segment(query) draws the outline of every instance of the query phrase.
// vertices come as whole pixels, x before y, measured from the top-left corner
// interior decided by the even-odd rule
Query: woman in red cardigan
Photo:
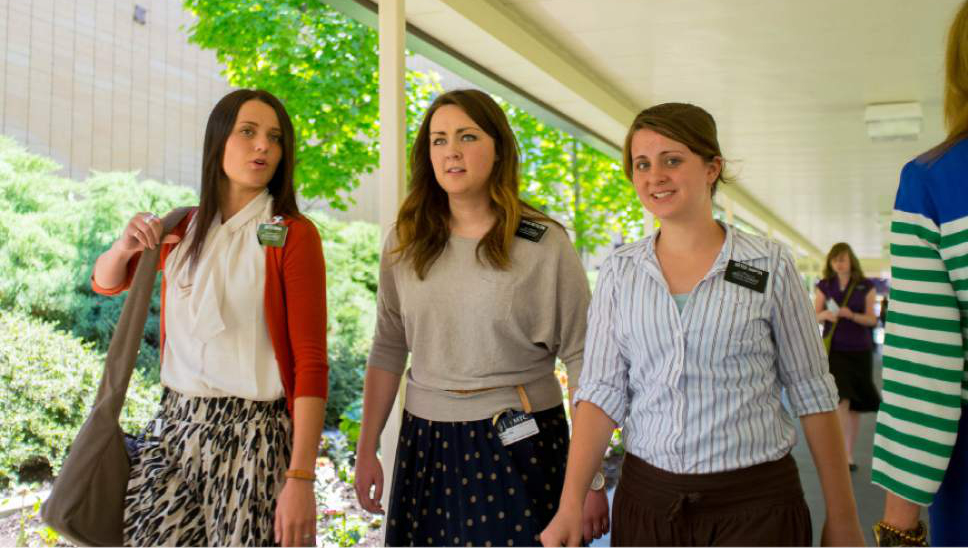
[[[313,485],[315,461],[324,420],[327,389],[325,273],[320,237],[314,225],[298,212],[293,184],[294,131],[283,105],[273,95],[261,90],[237,90],[224,97],[210,114],[205,136],[200,203],[170,235],[161,238],[161,223],[153,213],[140,213],[130,220],[120,238],[96,261],[92,282],[95,291],[112,296],[128,288],[142,250],[162,245],[159,267],[163,271],[161,321],[161,381],[165,389],[158,415],[146,427],[140,453],[133,459],[126,500],[124,535],[128,545],[263,545],[306,546],[315,544],[316,505]]]

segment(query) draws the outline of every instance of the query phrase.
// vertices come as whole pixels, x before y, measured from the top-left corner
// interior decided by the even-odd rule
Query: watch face
[[[604,476],[601,472],[597,472],[593,478],[590,487],[591,490],[597,491],[602,489],[605,484],[605,480]]]

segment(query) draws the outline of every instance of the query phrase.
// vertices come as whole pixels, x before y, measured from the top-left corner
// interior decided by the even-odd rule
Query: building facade
[[[27,146],[32,152],[54,158],[63,166],[62,174],[81,181],[92,171],[139,171],[143,177],[197,187],[201,167],[202,145],[207,117],[217,100],[231,89],[222,76],[214,53],[188,43],[187,30],[193,19],[177,0],[0,0],[0,132]]]

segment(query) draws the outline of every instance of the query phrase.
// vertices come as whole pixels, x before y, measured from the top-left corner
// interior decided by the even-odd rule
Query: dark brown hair
[[[714,119],[707,111],[695,105],[684,103],[663,103],[643,110],[636,117],[628,131],[624,142],[623,155],[624,172],[631,182],[632,172],[631,144],[634,134],[639,130],[648,129],[684,145],[707,162],[712,162],[718,157],[724,162],[710,192],[715,195],[719,182],[732,183],[734,179],[725,173],[725,165],[717,136],[717,127]]]
[[[937,159],[956,143],[968,137],[968,0],[959,7],[948,33],[945,60],[944,117],[948,133],[944,141],[922,155],[921,159],[929,162]]]
[[[299,215],[293,180],[295,163],[294,142],[294,130],[289,116],[282,103],[272,93],[262,90],[239,89],[228,94],[217,103],[209,117],[204,138],[201,183],[200,204],[194,219],[195,224],[187,250],[182,260],[188,260],[191,270],[195,267],[202,251],[207,232],[220,206],[222,194],[228,182],[223,167],[223,159],[226,141],[233,131],[238,113],[243,105],[250,100],[258,100],[273,108],[277,116],[281,132],[282,156],[267,187],[273,198],[273,214],[292,217]]]
[[[842,254],[847,253],[850,261],[851,269],[850,278],[852,282],[859,282],[865,277],[859,261],[849,245],[844,242],[840,242],[833,245],[826,257],[823,275],[824,279],[834,278],[837,275],[831,267],[831,261]]]
[[[483,255],[492,266],[499,269],[509,269],[511,245],[522,217],[553,221],[519,199],[519,147],[506,117],[498,104],[486,93],[471,89],[461,89],[447,92],[437,97],[427,110],[411,148],[409,192],[399,211],[395,228],[399,246],[392,251],[409,260],[419,278],[423,280],[433,263],[442,252],[450,236],[449,222],[451,213],[447,194],[436,179],[430,156],[430,122],[435,112],[444,105],[454,105],[460,108],[489,136],[494,140],[495,160],[489,180],[489,194],[496,221],[477,246],[478,258]]]

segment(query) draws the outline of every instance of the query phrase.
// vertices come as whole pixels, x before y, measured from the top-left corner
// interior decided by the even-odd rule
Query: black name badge
[[[539,242],[548,229],[546,225],[526,219],[522,219],[516,232],[516,236],[521,237],[534,242]]]
[[[726,281],[751,289],[760,293],[764,293],[768,279],[769,273],[746,264],[729,260],[725,275]]]

